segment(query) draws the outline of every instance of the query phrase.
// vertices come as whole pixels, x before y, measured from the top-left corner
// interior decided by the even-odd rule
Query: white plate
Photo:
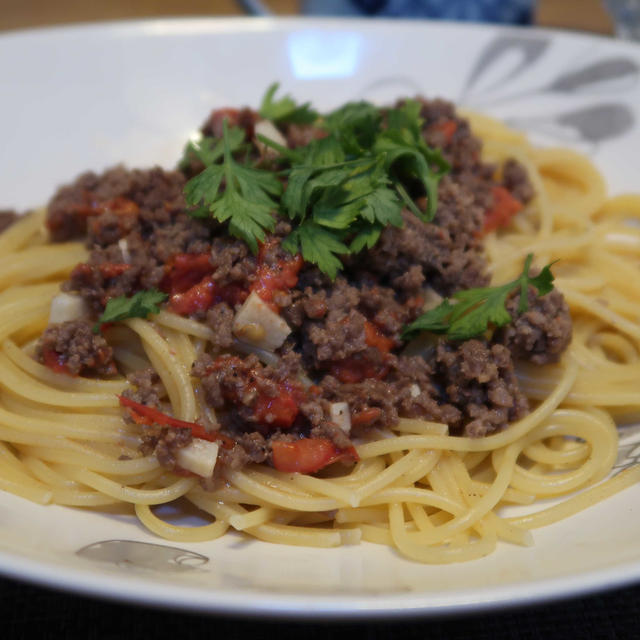
[[[131,166],[173,165],[186,139],[213,107],[257,103],[267,85],[275,80],[301,100],[311,99],[322,109],[359,97],[386,102],[404,94],[438,95],[506,119],[526,129],[543,143],[567,144],[589,152],[606,175],[613,193],[638,187],[640,49],[625,43],[557,32],[421,22],[187,19],[119,23],[14,33],[0,37],[0,205],[26,208],[46,201],[56,186],[86,169],[100,169],[122,161]],[[271,545],[230,535],[217,542],[175,546],[148,535],[134,520],[66,508],[37,506],[8,494],[0,494],[0,572],[65,589],[129,601],[205,611],[293,616],[360,617],[449,613],[526,603],[626,584],[640,577],[640,487],[634,487],[571,519],[535,532],[535,547],[521,548],[503,544],[494,555],[471,563],[449,566],[421,566],[373,544],[320,551]],[[628,429],[622,435],[620,466],[640,455],[640,433]]]

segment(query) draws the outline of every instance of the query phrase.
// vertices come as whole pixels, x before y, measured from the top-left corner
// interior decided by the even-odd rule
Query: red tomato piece
[[[221,139],[223,135],[223,123],[226,118],[228,127],[239,126],[240,112],[237,108],[222,108],[214,111],[211,115],[208,123],[214,136]]]
[[[394,341],[383,334],[377,326],[367,320],[365,323],[365,341],[368,346],[375,347],[382,353],[389,353],[394,345]]]
[[[441,133],[445,139],[445,143],[449,143],[457,130],[458,125],[455,120],[443,120],[435,123],[429,127],[430,130],[437,131]]]
[[[121,275],[130,269],[131,265],[124,263],[104,263],[97,266],[100,272],[103,277],[108,279],[117,277]]]
[[[127,407],[130,411],[132,417],[138,424],[148,424],[149,422],[163,426],[178,428],[187,428],[191,430],[194,437],[214,442],[220,442],[224,448],[232,448],[235,444],[233,439],[216,431],[207,431],[201,424],[181,420],[168,415],[152,407],[147,406],[132,400],[124,396],[117,396],[121,406]]]
[[[492,188],[493,206],[489,209],[485,215],[485,220],[482,232],[484,234],[488,233],[496,229],[504,227],[508,225],[512,217],[521,210],[523,206],[521,202],[514,197],[506,188],[497,185]]]
[[[105,202],[96,206],[96,211],[99,213],[109,211],[117,215],[137,215],[139,212],[139,206],[134,201],[122,196],[118,196]]]
[[[351,426],[359,426],[369,424],[378,418],[382,413],[382,409],[375,407],[369,407],[371,408],[364,409],[351,415]]]
[[[384,379],[389,371],[389,367],[384,363],[372,363],[369,359],[359,354],[357,354],[349,358],[333,362],[330,367],[330,373],[340,381],[346,384],[361,382],[367,378]]]
[[[266,252],[277,245],[277,241],[273,239],[262,244],[260,248],[256,278],[251,288],[265,302],[276,312],[280,309],[272,302],[277,291],[285,292],[297,285],[299,272],[304,262],[300,254],[279,260],[276,265],[268,265],[264,263]]]
[[[299,412],[298,405],[293,395],[282,389],[277,397],[271,397],[264,395],[259,396],[254,407],[254,415],[257,421],[270,427],[289,428],[292,426]]]
[[[179,293],[183,293],[200,282],[204,277],[213,273],[213,268],[210,262],[210,253],[190,254],[186,254],[182,253],[173,255],[166,264],[166,273],[160,285],[161,290],[172,295]]]
[[[206,276],[197,284],[182,293],[176,293],[171,296],[169,300],[169,306],[172,311],[181,315],[189,315],[198,311],[205,311],[215,304],[225,302],[232,307],[244,301],[249,294],[238,285],[227,285],[223,287],[218,287],[211,276]]]
[[[346,450],[341,450],[330,440],[323,438],[303,438],[292,442],[278,441],[272,442],[273,462],[275,469],[285,472],[314,473],[340,459],[351,460],[355,462],[360,460],[353,446]]]
[[[208,310],[213,304],[215,299],[216,289],[216,285],[210,276],[206,276],[201,281],[184,292],[175,294],[170,297],[169,306],[172,311],[181,315],[189,315],[199,310]]]
[[[59,353],[53,349],[45,349],[42,354],[45,366],[57,373],[62,373],[68,375],[72,375],[66,364],[64,355]]]

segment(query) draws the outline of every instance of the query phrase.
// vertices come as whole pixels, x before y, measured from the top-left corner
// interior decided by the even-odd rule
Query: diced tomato
[[[482,232],[484,234],[488,233],[496,229],[507,226],[513,216],[521,210],[523,206],[521,202],[514,197],[506,188],[497,185],[492,188],[493,206],[489,209],[485,215],[485,220]]]
[[[268,383],[271,387],[276,384],[277,395],[268,395],[261,390],[261,382],[268,382],[260,367],[249,368],[238,356],[221,355],[207,369],[207,374],[224,369],[231,368],[237,378],[246,382],[241,385],[225,385],[222,390],[225,401],[234,404],[242,403],[244,396],[256,398],[249,405],[252,411],[251,420],[266,428],[281,428],[286,429],[292,427],[299,416],[299,407],[312,395],[320,394],[320,389],[306,390],[299,381],[272,382]]]
[[[181,315],[189,315],[198,311],[205,311],[215,304],[225,302],[231,306],[241,303],[247,298],[247,292],[237,285],[228,285],[221,287],[217,286],[211,276],[206,276],[197,284],[182,293],[177,293],[171,296],[169,300],[169,306],[172,311]]]
[[[72,375],[65,361],[66,359],[64,355],[59,353],[53,349],[45,349],[42,354],[45,366],[53,370],[54,372]]]
[[[264,263],[266,252],[277,245],[278,240],[272,239],[261,245],[258,260],[258,267],[256,273],[256,278],[251,288],[265,302],[275,311],[279,310],[273,301],[276,292],[280,291],[285,292],[296,286],[299,272],[304,262],[300,254],[279,260],[276,265],[268,265]]]
[[[223,136],[223,123],[226,118],[228,127],[239,126],[240,112],[237,108],[222,108],[216,110],[210,115],[208,123],[215,137],[220,138]]]
[[[216,296],[214,302],[216,303],[221,302],[225,302],[232,308],[235,306],[244,302],[248,296],[248,292],[239,285],[235,284],[230,284],[217,288]]]
[[[389,370],[389,366],[384,362],[374,362],[365,354],[356,354],[345,359],[333,361],[329,368],[332,375],[345,384],[351,384],[361,382],[368,378],[381,379],[385,378]],[[368,346],[377,349],[383,357],[387,355],[395,345],[392,339],[384,335],[376,325],[369,321],[365,321],[365,341]]]
[[[365,341],[368,346],[377,348],[382,353],[389,353],[394,345],[394,341],[383,334],[377,326],[367,320],[365,323]]]
[[[441,133],[445,139],[445,143],[449,143],[457,130],[458,126],[456,120],[443,120],[430,125],[429,129],[433,131],[437,131]]]
[[[364,425],[369,424],[378,418],[382,413],[382,409],[375,407],[369,407],[371,408],[364,409],[351,415],[351,426],[360,426]]]
[[[292,442],[278,441],[272,442],[273,464],[276,469],[283,472],[313,473],[341,459],[356,462],[360,459],[354,447],[342,451],[330,440],[323,438],[303,438]]]
[[[183,293],[177,293],[171,296],[169,302],[170,309],[176,313],[182,315],[189,315],[200,310],[204,311],[208,309],[213,305],[215,297],[216,287],[215,283],[209,275]]]
[[[259,395],[253,410],[254,415],[257,421],[268,426],[282,428],[286,429],[291,427],[299,413],[298,404],[292,394],[281,388],[279,395],[275,397],[270,397],[266,395]]]
[[[147,424],[151,423],[176,428],[187,428],[191,430],[193,436],[202,439],[214,442],[220,442],[224,448],[232,448],[235,444],[233,439],[216,431],[207,431],[201,424],[180,420],[168,415],[152,407],[147,406],[132,400],[124,396],[117,396],[121,405],[128,408],[133,419],[140,424]]]
[[[135,202],[128,198],[121,196],[109,200],[99,205],[100,213],[109,211],[118,215],[137,215],[139,212],[139,207]]]
[[[384,363],[372,363],[366,356],[359,354],[354,355],[354,356],[333,362],[330,366],[330,373],[341,382],[347,384],[351,384],[361,382],[367,378],[384,379],[389,371],[388,365]]]
[[[165,275],[159,286],[161,290],[172,295],[179,293],[183,293],[201,281],[204,277],[213,273],[213,266],[211,265],[209,253],[191,254],[186,254],[182,253],[173,255],[168,261],[165,266]]]
[[[123,196],[119,196],[106,201],[99,201],[94,199],[93,195],[89,192],[85,192],[81,201],[72,206],[75,213],[82,216],[90,217],[99,215],[108,211],[118,215],[137,215],[139,212],[139,207],[135,202]]]
[[[131,265],[124,263],[104,263],[97,266],[100,272],[103,277],[108,279],[117,277],[121,275],[130,269]]]

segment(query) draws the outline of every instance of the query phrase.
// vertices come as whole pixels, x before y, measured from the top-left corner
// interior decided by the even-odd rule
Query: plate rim
[[[249,589],[246,594],[259,596],[249,607],[238,591],[225,592],[223,588],[209,590],[181,584],[173,591],[165,582],[156,582],[134,574],[110,575],[102,571],[97,575],[88,568],[66,568],[61,578],[58,565],[0,551],[0,574],[7,578],[83,597],[95,597],[122,604],[168,608],[172,610],[208,614],[246,615],[253,618],[337,621],[444,617],[456,614],[470,615],[509,610],[588,596],[634,585],[640,582],[640,560],[630,564],[620,562],[611,567],[532,581],[521,580],[503,585],[494,585],[481,590],[469,588],[443,592],[442,596],[420,592],[404,592],[384,595],[340,593],[340,599],[322,594],[271,593],[264,589]]]

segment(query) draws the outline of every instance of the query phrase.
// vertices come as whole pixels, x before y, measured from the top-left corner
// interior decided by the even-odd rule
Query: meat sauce
[[[224,226],[190,217],[183,193],[185,182],[204,168],[192,159],[176,171],[111,169],[100,175],[89,173],[60,189],[49,204],[48,225],[53,241],[87,237],[89,261],[76,267],[62,288],[85,299],[93,317],[48,327],[37,346],[39,360],[56,372],[71,375],[108,376],[118,373],[112,351],[105,337],[91,330],[108,300],[155,288],[167,294],[166,309],[207,324],[216,338],[193,366],[192,377],[200,397],[218,413],[220,423],[214,436],[198,422],[186,423],[169,416],[162,386],[151,395],[137,372],[120,402],[135,422],[167,429],[188,429],[193,437],[217,440],[224,450],[219,467],[237,468],[250,462],[269,463],[281,471],[313,473],[337,462],[351,464],[358,459],[350,439],[371,429],[392,427],[400,415],[448,422],[451,433],[480,436],[494,432],[527,412],[528,406],[514,375],[513,357],[524,358],[540,364],[558,359],[571,337],[571,324],[566,304],[559,292],[531,300],[528,313],[517,315],[517,299],[509,304],[515,323],[489,337],[455,344],[443,340],[419,357],[405,355],[401,329],[418,316],[428,295],[448,296],[461,289],[487,285],[489,277],[482,245],[484,234],[506,226],[534,195],[524,168],[510,160],[500,174],[480,160],[481,144],[450,104],[440,100],[420,100],[424,141],[440,149],[452,171],[440,181],[435,219],[425,223],[406,209],[402,213],[404,225],[384,227],[375,246],[344,262],[344,270],[333,282],[316,268],[280,246],[292,227],[281,218],[253,256],[242,241],[227,235]],[[253,292],[291,329],[269,366],[234,349],[233,319]],[[214,111],[201,128],[204,135],[220,138],[224,121],[242,128],[250,141],[260,116],[250,109],[223,109]],[[309,124],[280,127],[291,149],[327,134]],[[330,409],[336,403],[347,403],[351,432],[333,423]],[[161,450],[164,435],[154,436],[152,447]]]

